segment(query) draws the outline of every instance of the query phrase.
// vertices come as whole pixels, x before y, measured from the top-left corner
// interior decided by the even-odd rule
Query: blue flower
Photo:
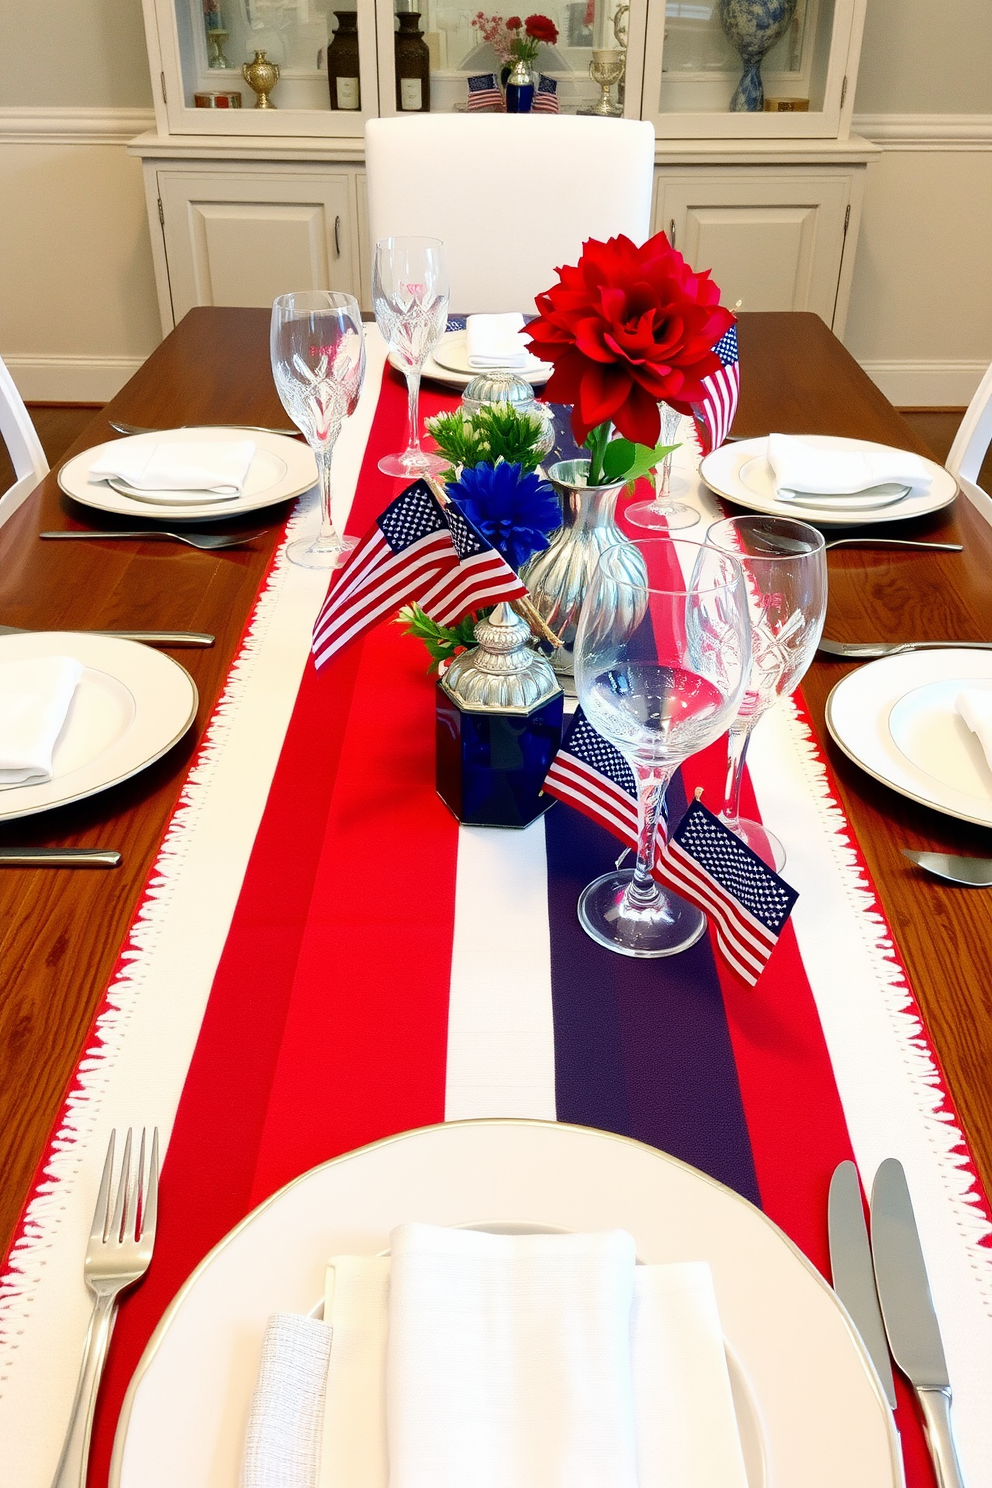
[[[561,526],[562,518],[559,504],[551,486],[535,473],[522,474],[520,464],[500,461],[495,466],[485,463],[463,470],[459,479],[447,485],[447,494],[456,501],[465,516],[517,571],[535,553],[548,547],[547,533]]]

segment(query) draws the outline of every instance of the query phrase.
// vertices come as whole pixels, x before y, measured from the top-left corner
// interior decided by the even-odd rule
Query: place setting
[[[933,461],[907,451],[860,440],[824,435],[797,436],[773,433],[762,438],[734,440],[707,454],[700,464],[700,475],[713,492],[741,507],[778,516],[793,515],[822,527],[855,527],[903,521],[943,509],[955,499],[958,487],[954,477]]]

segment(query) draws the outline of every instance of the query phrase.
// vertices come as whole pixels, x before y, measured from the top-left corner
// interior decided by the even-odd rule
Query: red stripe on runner
[[[405,1116],[396,1100],[358,1083],[358,1070],[346,1088],[332,1086],[324,1075],[296,1089],[295,1122],[286,1121],[287,1084],[283,1045],[297,1034],[300,990],[326,997],[332,984],[338,1001],[351,996],[351,1026],[358,1020],[368,991],[354,946],[336,950],[320,984],[310,973],[307,918],[327,880],[326,823],[347,799],[356,807],[357,780],[340,787],[342,775],[357,768],[354,729],[367,755],[370,731],[388,738],[411,690],[434,706],[423,649],[385,625],[363,644],[352,646],[317,673],[308,663],[182,1096],[162,1173],[159,1228],[155,1257],[146,1279],[122,1301],[96,1417],[89,1482],[106,1485],[116,1423],[127,1384],[151,1333],[173,1295],[204,1254],[263,1196],[259,1183],[278,1184],[277,1171],[293,1175],[355,1143],[332,1149],[326,1111],[333,1105],[339,1132],[350,1131],[349,1104],[380,1111],[401,1128],[439,1119],[434,1103],[405,1087],[410,1100]],[[401,447],[406,405],[405,386],[387,368],[348,528],[362,533],[396,494],[400,484],[376,470],[378,458]],[[375,894],[401,893],[402,840],[379,833],[389,852],[373,879],[363,861],[351,863],[350,892],[369,904]],[[433,768],[421,793],[442,816],[451,841],[449,872],[439,846],[433,866],[436,904],[449,906],[445,954],[450,959],[456,825],[433,796]],[[449,972],[442,959],[423,955],[422,981],[431,967],[437,982],[433,1004],[447,1004]],[[410,992],[407,958],[398,941],[392,973],[398,1002]],[[368,716],[369,672],[390,709],[390,724]],[[378,668],[395,664],[378,647],[404,647],[407,660],[394,674]],[[444,1031],[425,1017],[441,1046],[441,1105],[443,1114]],[[423,398],[425,414],[451,404],[452,399]],[[433,748],[433,727],[415,726]],[[357,836],[358,822],[350,809],[346,826]],[[390,1061],[380,1059],[380,1075],[390,1078]],[[380,777],[375,786],[384,797],[391,789]],[[336,981],[334,966],[350,972]]]

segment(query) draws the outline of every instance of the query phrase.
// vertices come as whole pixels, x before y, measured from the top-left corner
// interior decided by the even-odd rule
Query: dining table
[[[162,862],[183,851],[175,822],[199,810],[196,776],[225,745],[225,699],[255,664],[251,632],[278,569],[292,502],[233,518],[215,530],[255,533],[245,545],[211,553],[155,541],[42,542],[38,533],[61,528],[115,529],[118,519],[80,505],[62,492],[54,469],[0,530],[0,625],[41,631],[192,630],[214,634],[213,647],[169,652],[192,676],[199,697],[195,722],[183,739],[148,768],[110,789],[51,811],[0,822],[0,850],[13,847],[115,848],[123,862],[109,871],[17,866],[0,868],[0,1243],[15,1260],[31,1221],[30,1202],[46,1189],[46,1166],[74,1124],[88,1132],[86,1104],[72,1104],[107,1010],[108,987],[120,984],[129,960],[157,955],[149,904],[172,891]],[[925,874],[902,854],[904,848],[992,856],[992,831],[917,803],[873,778],[836,747],[824,722],[828,695],[857,664],[818,654],[802,684],[804,707],[836,801],[854,835],[862,866],[923,1021],[920,1039],[933,1059],[920,1081],[935,1090],[934,1115],[952,1133],[950,1161],[964,1174],[977,1245],[988,1245],[986,1194],[992,1193],[992,1009],[992,891],[959,887]],[[824,634],[839,641],[992,641],[992,524],[961,494],[951,506],[898,525],[898,537],[961,544],[959,553],[849,545],[828,552],[829,600]],[[293,432],[270,375],[267,310],[210,307],[191,310],[67,452],[66,459],[115,437],[111,420],[156,429],[214,425],[281,427]],[[732,436],[745,439],[778,432],[855,437],[928,455],[921,441],[817,315],[799,312],[740,313],[741,390]],[[410,1002],[417,996],[419,942],[409,906],[430,919],[446,867],[409,861],[404,809],[396,807],[394,832],[358,849],[339,872],[355,902],[349,935],[388,938],[395,903],[408,940]],[[291,771],[275,772],[287,723],[277,717],[268,731],[262,708],[257,748],[271,756],[273,784],[241,825],[244,855],[276,849],[266,837],[274,796],[290,789],[322,810],[329,779],[350,768],[354,748],[323,712],[296,742]],[[316,1134],[313,1162],[412,1124],[391,1094],[373,1120],[340,1123],[331,1147]],[[227,896],[251,922],[253,954],[265,962],[268,901],[249,880],[205,887],[202,914]],[[390,676],[368,678],[368,745],[390,727]],[[247,1087],[252,1087],[252,1040],[238,1038],[234,1013],[223,1037]],[[291,710],[304,660],[265,660]],[[236,970],[253,1017],[267,1018],[264,985],[253,985],[247,951]],[[251,1194],[253,1204],[292,1174],[260,1160]],[[328,581],[318,573],[298,606],[302,632]],[[311,892],[311,883],[289,858],[286,894]],[[400,377],[387,366],[380,373],[398,411],[404,406]],[[103,1488],[114,1422],[104,1421],[99,1473]],[[353,462],[356,482],[370,481],[355,429]],[[342,965],[350,977],[362,977],[362,953],[353,947]],[[406,1057],[410,1064],[433,1059],[412,1037]],[[227,1148],[212,1153],[222,1189]],[[822,1267],[826,1232],[825,1206],[815,1262]],[[0,1451],[0,1488],[15,1488]],[[400,488],[376,476],[385,501]],[[920,1451],[913,1484],[925,1482]],[[230,1125],[241,1120],[237,1106],[224,1112]],[[258,1080],[280,1079],[274,1064]]]

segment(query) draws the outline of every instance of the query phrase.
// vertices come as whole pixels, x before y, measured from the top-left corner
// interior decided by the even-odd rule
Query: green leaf
[[[637,453],[642,447],[623,437],[619,437],[610,441],[605,447],[602,464],[604,477],[608,483],[622,479],[633,466]]]
[[[628,485],[632,485],[637,480],[650,474],[669,452],[680,446],[676,445],[658,445],[654,449],[641,445],[634,446],[635,454],[632,464],[624,473]]]

